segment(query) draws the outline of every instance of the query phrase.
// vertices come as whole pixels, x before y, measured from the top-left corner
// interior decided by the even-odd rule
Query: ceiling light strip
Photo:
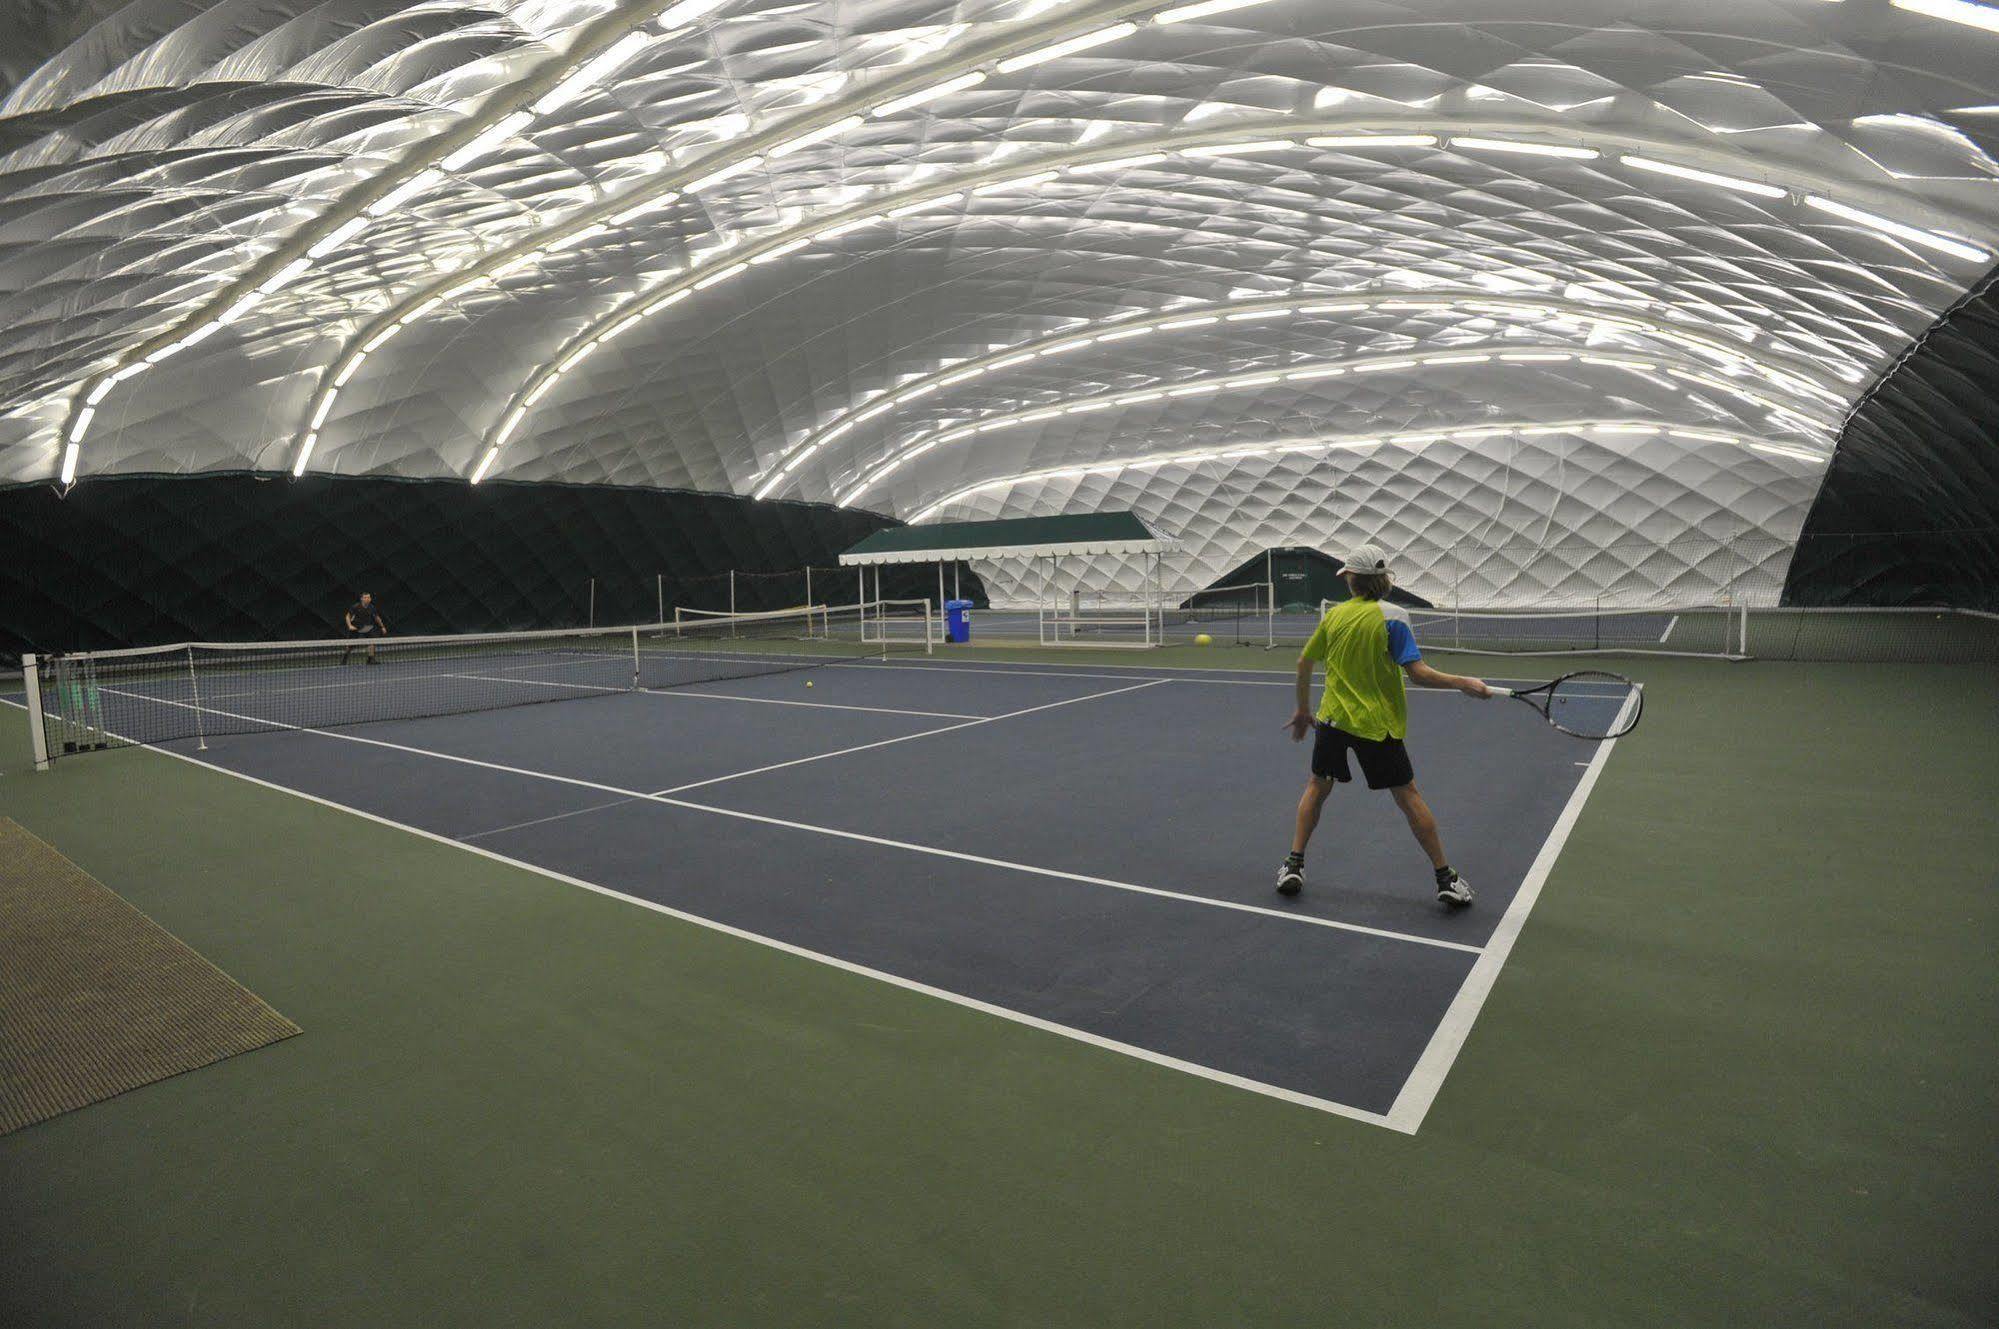
[[[553,110],[580,94],[584,85],[635,55],[648,39],[633,29],[595,55],[586,56],[562,75],[559,82],[533,104],[536,111]],[[996,67],[1011,72],[1134,34],[1141,20],[1121,22],[1000,60]],[[1992,7],[1959,0],[1893,0],[1896,6],[1907,11],[1989,29],[1999,24]],[[942,95],[979,85],[986,76],[974,68],[915,92],[897,94],[869,111],[878,116],[921,105]],[[1988,250],[1910,227],[1905,235],[1893,229],[1904,225],[1865,213],[1848,218],[1954,256],[1990,258]],[[1205,0],[1199,3],[1171,6],[1152,14],[1150,23],[1168,25],[1248,7],[1263,0]],[[652,22],[659,31],[670,36],[720,7],[724,0],[682,0],[659,13]],[[1338,147],[1407,145],[1427,146],[1435,141],[1434,135],[1355,135],[1308,138],[1311,146]],[[515,111],[489,126],[443,160],[449,170],[469,159],[466,149],[478,144],[482,149],[524,126],[526,112]],[[378,216],[426,184],[441,182],[442,172],[429,166],[368,205],[364,215]],[[1722,184],[1733,179],[1677,167],[1677,173]],[[307,258],[317,258],[334,248],[324,237],[309,249]],[[490,272],[491,276],[521,263],[528,255],[519,255]],[[1676,169],[1640,158],[1640,169]],[[862,116],[847,116],[839,123],[851,128]],[[341,241],[360,230],[349,221]],[[247,306],[240,299],[229,311],[232,316]],[[1756,182],[1734,182],[1724,187],[1754,186]],[[179,346],[191,345],[196,337],[181,337]],[[101,377],[90,386],[93,393],[105,383]],[[821,135],[807,131],[815,142]],[[645,208],[644,200],[631,213]]]
[[[1844,396],[1743,355],[1739,349],[1666,324],[1555,302],[1518,300],[1497,301],[1468,291],[1442,299],[1415,300],[1391,294],[1341,297],[1329,301],[1322,297],[1297,297],[1284,304],[1232,313],[1217,312],[1188,315],[1156,314],[1143,323],[1088,337],[1054,334],[1063,340],[1037,349],[1035,343],[1000,351],[997,358],[950,365],[902,390],[869,402],[865,410],[852,408],[777,457],[769,469],[752,481],[753,498],[768,498],[784,476],[860,422],[878,416],[933,389],[922,384],[953,386],[1043,357],[1095,344],[1113,343],[1140,335],[1216,324],[1372,309],[1438,311],[1460,308],[1504,316],[1567,319],[1633,332],[1678,344],[1698,353],[1753,367],[1762,376],[1796,395],[1811,395],[1829,403],[1844,403]],[[1550,363],[1575,358],[1572,352],[1501,352],[1498,359],[1519,363]],[[1320,369],[1287,374],[1288,378],[1324,377],[1347,371]],[[1739,387],[1689,374],[1684,376],[1747,396]],[[1097,327],[1126,320],[1127,314],[1104,319]]]
[[[1157,392],[1104,394],[1025,412],[1014,413],[970,426],[957,426],[933,435],[919,435],[835,497],[838,507],[850,506],[913,456],[936,445],[1011,426],[1040,422],[1064,415],[1078,415],[1168,396],[1177,397],[1264,386],[1283,380],[1296,381],[1348,373],[1396,372],[1419,367],[1443,367],[1493,362],[1527,363],[1517,352],[1513,357],[1482,352],[1449,351],[1417,356],[1353,356],[1336,361],[1304,362],[1282,371],[1216,376]],[[1651,373],[1657,365],[1644,360],[1563,353],[1537,355],[1538,362],[1577,361],[1639,373]],[[1736,394],[1761,407],[1777,409],[1776,404],[1722,380],[1683,374],[1697,383]],[[859,420],[884,412],[893,402],[881,402],[854,419]],[[1798,427],[1808,431],[1817,423],[1798,415]]]
[[[1688,429],[1656,421],[1620,420],[1578,420],[1551,424],[1525,422],[1406,433],[1297,438],[1203,450],[1150,454],[1040,470],[999,477],[960,488],[916,512],[908,521],[913,525],[922,523],[950,505],[976,494],[1049,480],[1115,474],[1132,469],[1154,469],[1175,465],[1196,466],[1219,460],[1234,461],[1310,452],[1370,450],[1388,446],[1422,447],[1441,442],[1475,443],[1510,434],[1522,437],[1544,437],[1559,434],[1596,434],[1617,437],[1659,436],[1730,445],[1815,463],[1827,462],[1832,453],[1772,445],[1714,431]]]
[[[103,399],[104,391],[140,369],[158,364],[242,315],[262,297],[294,281],[313,265],[357,236],[372,220],[386,215],[416,195],[445,182],[449,171],[457,170],[524,128],[534,118],[530,111],[515,110],[493,121],[432,165],[426,165],[364,205],[359,216],[348,217],[308,244],[302,255],[288,261],[226,307],[221,314],[201,320],[191,331],[173,337],[150,352],[135,351],[133,360],[116,373],[92,381],[82,409],[87,411]],[[535,113],[555,109],[581,90],[582,86],[625,62],[652,38],[641,32],[629,30],[599,54],[582,57],[550,92],[533,104]],[[685,0],[669,12],[706,13],[724,0]],[[72,421],[69,453],[74,453],[91,420],[79,411]],[[298,475],[316,440],[309,433],[298,446],[293,472]],[[70,484],[76,469],[75,456],[66,456],[62,468],[64,485]],[[381,183],[382,176],[364,183],[363,190]],[[74,427],[80,419],[85,430]]]
[[[830,240],[884,219],[902,217],[940,203],[961,198],[962,189],[938,196],[921,198],[895,208],[853,217],[809,233],[807,240]],[[1751,192],[1774,189],[1756,182],[1628,155],[1622,160],[1664,173]],[[1094,162],[1065,163],[1061,170],[1080,173],[1113,165],[1126,165],[1165,158],[1166,153],[1126,156]],[[1212,145],[1193,144],[1173,149],[1185,156],[1206,147],[1240,150],[1259,149],[1278,140],[1260,140]],[[1047,167],[1042,163],[1019,176],[986,182],[974,188],[984,189],[1018,182],[1030,175],[1047,175]],[[768,495],[768,470],[752,482],[754,495]],[[1307,134],[1301,130],[1297,134],[1310,143],[1324,136]],[[1775,189],[1775,196],[1787,197],[1786,190]],[[1430,142],[1434,136],[1412,136]]]

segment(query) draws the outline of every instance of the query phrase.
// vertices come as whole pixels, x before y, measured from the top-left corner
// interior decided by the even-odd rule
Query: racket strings
[[[1601,740],[1623,736],[1636,726],[1642,707],[1642,688],[1623,676],[1601,671],[1581,671],[1563,676],[1524,695],[1558,731],[1580,738]]]

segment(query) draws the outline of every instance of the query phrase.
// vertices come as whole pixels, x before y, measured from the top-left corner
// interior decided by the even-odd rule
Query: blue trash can
[[[961,599],[954,599],[945,601],[947,640],[952,644],[968,644],[970,640],[970,628],[969,611],[975,607],[973,601]]]

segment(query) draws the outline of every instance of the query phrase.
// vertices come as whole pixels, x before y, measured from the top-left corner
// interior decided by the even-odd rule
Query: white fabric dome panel
[[[1055,511],[1123,494],[1182,530],[1188,579],[1222,571],[1253,545],[1324,542],[1365,524],[1393,543],[1506,538],[1555,547],[1794,538],[1845,419],[1868,386],[1991,267],[1999,236],[1999,31],[1880,0],[1698,0],[1640,9],[1612,0],[1258,0],[1187,16],[1184,4],[1102,0],[530,0],[138,2],[26,10],[0,102],[0,483],[62,483],[124,472],[249,471],[599,482],[862,504],[908,518],[949,510]],[[1579,433],[1152,467],[1142,484],[1100,470],[1119,459],[1299,438],[1575,425]],[[1663,555],[1638,567],[1509,573],[1479,595],[1702,595],[1725,582],[1708,560]],[[1580,425],[1635,420],[1663,433],[1616,443]],[[1075,485],[1020,478],[1080,466]]]

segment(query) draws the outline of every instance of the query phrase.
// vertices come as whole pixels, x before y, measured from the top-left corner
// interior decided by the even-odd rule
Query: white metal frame
[[[1080,587],[1070,588],[1071,608],[1065,612],[1061,598],[1061,555],[1048,554],[1037,606],[1038,641],[1041,646],[1137,650],[1151,649],[1163,644],[1163,617],[1159,611],[1159,585],[1162,556],[1154,549],[1147,590],[1141,595],[1135,614],[1130,610],[1112,609],[1084,615],[1080,609]],[[1094,628],[1128,629],[1135,623],[1140,627],[1139,637],[1107,634],[1079,640],[1076,633]]]
[[[890,631],[890,624],[920,625],[920,643],[924,654],[934,654],[939,634],[938,629],[939,620],[927,598],[890,600],[878,599],[863,607],[860,618],[861,641],[882,644],[886,659],[888,646],[909,644],[910,637]],[[901,610],[906,617],[891,617],[889,610]],[[874,635],[870,636],[870,624],[874,624]],[[914,615],[908,615],[911,610],[920,611]],[[868,609],[875,611],[871,618]]]
[[[1202,598],[1263,592],[1262,606],[1238,611],[1239,618],[1262,621],[1262,631],[1253,635],[1241,634],[1246,641],[1268,649],[1276,645],[1274,587],[1269,583],[1253,583],[1201,588],[1168,588],[1163,585],[1163,575],[1155,575],[1150,585],[1138,593],[1098,592],[1094,597],[1079,588],[1069,590],[1065,620],[1084,625],[1123,626],[1144,626],[1157,645],[1186,644],[1209,627],[1197,619],[1181,624],[1172,619],[1188,605],[1197,610]],[[1055,613],[1063,613],[1058,603]]]

